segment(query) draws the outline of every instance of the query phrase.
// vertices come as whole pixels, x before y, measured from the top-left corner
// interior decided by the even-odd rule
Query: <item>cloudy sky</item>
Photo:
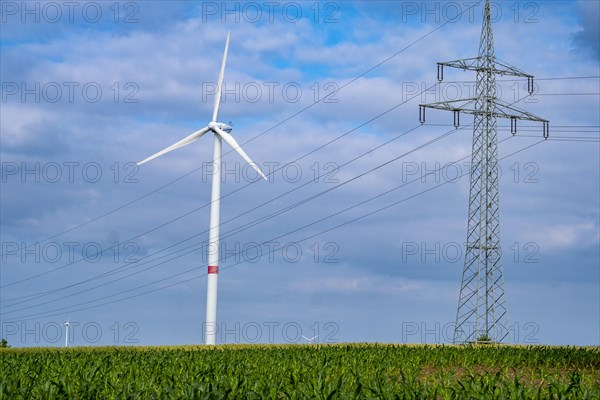
[[[428,109],[425,124],[419,124],[418,104],[473,97],[475,74],[446,67],[442,84],[437,84],[436,62],[477,56],[484,2],[321,1],[281,2],[142,1],[138,2],[2,2],[1,13],[1,224],[0,317],[3,336],[14,346],[64,346],[64,321],[71,320],[71,345],[192,344],[203,342],[212,143],[211,135],[138,168],[135,163],[206,125],[211,115],[218,72],[228,30],[232,32],[219,120],[232,124],[234,137],[270,178],[262,182],[234,151],[225,146],[221,209],[221,253],[218,306],[219,343],[295,343],[316,335],[319,342],[361,341],[446,343],[451,342],[464,259],[473,118],[463,114],[459,129],[454,129],[452,113]],[[600,345],[600,246],[599,219],[600,121],[599,10],[597,1],[510,1],[491,2],[496,56],[536,77],[534,94],[528,97],[526,80],[507,76],[497,78],[501,99],[550,120],[550,140],[543,141],[540,123],[521,121],[513,138],[508,120],[498,120],[499,154],[501,159],[500,210],[505,287],[512,343]]]

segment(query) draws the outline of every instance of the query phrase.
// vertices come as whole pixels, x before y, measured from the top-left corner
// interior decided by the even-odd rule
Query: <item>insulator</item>
[[[517,122],[516,118],[512,117],[511,118],[510,120],[511,124],[511,128],[510,126],[511,132],[514,136],[515,135],[517,131]]]
[[[549,122],[544,122],[543,125],[543,135],[544,139],[548,139],[549,135]]]
[[[532,95],[534,91],[534,87],[533,78],[534,77],[530,76],[528,78],[528,89],[529,95]]]
[[[420,105],[419,108],[419,120],[421,124],[424,124],[425,120],[425,107]]]
[[[454,110],[454,124],[455,128],[458,128],[460,124],[460,110]]]
[[[438,63],[437,66],[437,78],[439,82],[442,82],[443,78],[443,65]]]

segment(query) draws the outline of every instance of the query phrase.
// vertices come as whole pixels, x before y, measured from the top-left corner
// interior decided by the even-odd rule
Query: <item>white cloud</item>
[[[600,243],[600,233],[598,227],[597,221],[590,220],[583,222],[573,222],[569,224],[565,224],[545,226],[537,226],[538,230],[536,233],[529,232],[531,240],[537,243],[541,243],[553,252],[559,251],[563,252],[566,250],[576,251],[578,248],[597,245]]]

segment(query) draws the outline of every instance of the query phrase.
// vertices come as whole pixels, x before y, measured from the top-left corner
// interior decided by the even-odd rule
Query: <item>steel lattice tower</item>
[[[475,98],[424,104],[419,105],[420,122],[425,123],[425,108],[435,108],[454,112],[454,124],[458,129],[460,112],[474,115],[467,236],[464,266],[453,341],[457,343],[480,342],[501,342],[506,340],[509,332],[501,256],[499,210],[499,179],[497,127],[496,118],[511,118],[511,133],[516,134],[516,119],[542,122],[544,139],[548,137],[549,123],[543,119],[502,101],[496,97],[496,74],[527,77],[529,94],[533,93],[533,77],[495,58],[489,0],[486,0],[478,57],[438,63],[438,80],[442,82],[444,66],[476,71]]]

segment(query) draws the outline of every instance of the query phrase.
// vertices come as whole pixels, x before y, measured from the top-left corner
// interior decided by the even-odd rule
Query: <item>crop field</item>
[[[337,344],[333,345],[226,345],[222,346],[53,348],[1,349],[0,399],[318,399],[572,399],[600,399],[600,347],[497,346],[493,345],[463,346],[358,344]]]

